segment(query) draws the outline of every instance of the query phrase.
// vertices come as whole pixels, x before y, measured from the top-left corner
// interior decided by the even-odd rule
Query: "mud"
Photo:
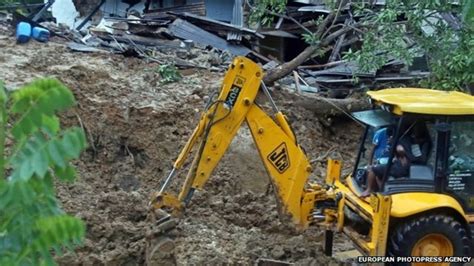
[[[165,85],[161,84],[156,69],[157,65],[140,59],[113,55],[74,53],[67,50],[63,40],[55,38],[47,44],[32,42],[18,46],[7,27],[0,25],[0,79],[4,80],[9,89],[14,89],[36,78],[49,76],[58,78],[71,88],[78,102],[78,106],[62,115],[64,126],[79,125],[86,129],[89,147],[77,162],[78,180],[72,184],[58,184],[58,195],[66,211],[84,220],[87,225],[87,235],[83,246],[72,252],[56,259],[60,265],[143,265],[144,261],[147,206],[151,193],[157,189],[160,181],[169,171],[175,158],[191,133],[204,106],[206,96],[219,87],[223,74],[200,69],[184,72],[181,82]],[[252,143],[249,131],[242,129],[204,190],[196,194],[179,225],[176,246],[176,263],[181,264],[252,264],[259,258],[277,259],[304,265],[324,265],[342,263],[322,255],[322,228],[314,227],[303,233],[295,232],[279,221],[274,197],[269,186],[269,180]],[[360,129],[349,120],[339,121],[329,128],[310,112],[302,108],[296,107],[281,94],[275,93],[276,102],[285,111],[292,122],[296,133],[310,158],[316,158],[331,149],[339,152],[330,155],[344,159],[347,171],[354,160],[354,152]],[[335,250],[353,249],[352,244],[344,237],[336,237]],[[314,178],[324,178],[324,159],[313,165],[315,169]]]

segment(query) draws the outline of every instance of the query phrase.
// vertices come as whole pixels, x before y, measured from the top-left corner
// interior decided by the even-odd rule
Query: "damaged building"
[[[73,43],[69,45],[72,50],[85,52],[100,51],[131,54],[150,60],[163,61],[151,56],[159,52],[164,54],[181,53],[195,46],[210,53],[219,61],[226,62],[236,55],[249,55],[263,64],[267,70],[293,59],[309,45],[301,38],[305,32],[315,32],[317,28],[315,20],[326,16],[330,11],[323,0],[298,0],[288,1],[285,14],[276,16],[271,26],[261,25],[257,23],[249,25],[248,20],[251,9],[248,2],[244,0],[110,0],[47,0],[45,5],[36,9],[31,16],[34,20],[41,16],[41,11],[50,10],[56,22],[68,25],[73,35]],[[280,81],[292,85],[295,89],[313,93],[324,91],[344,91],[335,95],[346,95],[350,90],[376,87],[383,83],[408,84],[427,77],[429,73],[423,53],[409,66],[397,58],[393,58],[377,71],[362,71],[358,65],[344,60],[343,55],[349,49],[359,49],[361,41],[360,34],[354,31],[350,31],[338,37],[318,58],[311,58],[298,67],[293,74]],[[342,9],[339,24],[356,23],[350,7]],[[186,62],[186,58],[174,59],[172,63],[181,68],[194,67],[199,64]],[[376,0],[372,7],[375,12],[384,7],[386,1]],[[446,14],[443,18],[451,24],[456,25],[456,17]]]

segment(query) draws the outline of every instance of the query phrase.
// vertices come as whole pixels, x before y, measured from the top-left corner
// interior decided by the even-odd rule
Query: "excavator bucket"
[[[175,247],[174,240],[176,233],[177,221],[170,215],[166,212],[160,209],[155,209],[148,215],[149,226],[146,232],[146,239],[147,243],[146,248],[146,265],[175,265],[174,248]]]

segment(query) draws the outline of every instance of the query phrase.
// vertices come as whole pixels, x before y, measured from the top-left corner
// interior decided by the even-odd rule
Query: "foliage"
[[[42,79],[34,82],[9,94],[0,83],[0,199],[0,265],[53,265],[52,250],[59,256],[64,247],[70,249],[81,241],[84,235],[85,227],[82,221],[76,218],[66,215],[61,208],[55,196],[54,185],[54,178],[64,181],[74,181],[75,171],[70,161],[79,157],[81,152],[86,146],[85,136],[83,130],[79,128],[72,128],[61,130],[57,112],[65,110],[73,105],[75,101],[71,91],[56,79]]]
[[[454,90],[464,90],[470,85],[474,84],[474,22],[474,1],[463,0],[456,4],[449,0],[386,0],[386,5],[379,9],[369,4],[370,1],[350,1],[351,13],[355,20],[354,24],[349,26],[341,23],[341,19],[337,20],[338,10],[337,1],[327,6],[332,9],[331,13],[336,14],[334,21],[323,31],[332,32],[345,27],[357,28],[353,32],[361,37],[362,42],[360,46],[345,53],[344,59],[357,62],[363,71],[374,70],[379,68],[392,59],[399,59],[408,65],[412,64],[414,58],[425,55],[431,72],[429,79],[424,81],[424,85],[439,89]],[[460,25],[446,23],[441,16],[448,12],[452,12],[462,19]],[[320,39],[306,32],[301,38],[311,45],[319,46],[327,34]],[[278,11],[285,12],[279,7],[287,1],[283,0],[277,0]],[[254,16],[258,16],[263,13],[258,9],[254,9]],[[263,9],[265,1],[260,1],[256,6]],[[314,23],[318,27],[322,23]]]
[[[271,13],[282,14],[286,8],[287,0],[259,0],[254,4],[252,12],[249,18],[250,22],[255,23],[259,23],[263,26],[267,26],[272,24],[274,18]]]
[[[307,43],[310,45],[317,45],[319,44],[319,40],[315,33],[309,33],[307,32],[302,34],[302,39]],[[311,21],[311,25],[313,25],[316,27],[320,26],[322,24],[323,20],[323,16],[320,16],[316,19]]]
[[[381,11],[375,13],[365,6],[358,9],[358,14],[364,18],[363,22],[368,28],[364,35],[364,41],[361,50],[355,52],[349,51],[344,58],[356,61],[366,70],[379,68],[392,58],[400,59],[410,66],[415,56],[425,54],[432,74],[429,80],[423,81],[424,85],[446,90],[455,89],[462,90],[468,85],[474,82],[474,75],[471,71],[474,67],[473,46],[474,30],[467,23],[458,28],[451,26],[442,19],[440,14],[444,12],[453,12],[460,15],[463,5],[452,5],[447,1],[391,0]],[[464,1],[464,7],[469,6],[469,1]]]
[[[170,83],[172,83],[180,80],[181,78],[181,76],[177,69],[174,65],[168,64],[162,64],[157,68],[157,72],[158,72],[161,78],[161,82],[165,84]]]

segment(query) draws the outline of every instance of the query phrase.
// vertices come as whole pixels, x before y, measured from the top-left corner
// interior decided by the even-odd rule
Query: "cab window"
[[[448,168],[450,173],[461,172],[473,172],[474,170],[474,121],[464,121],[462,122],[456,122],[452,123],[451,136],[451,140],[449,150],[449,155]]]
[[[448,157],[448,164],[447,191],[459,198],[463,204],[467,209],[474,210],[474,121],[459,121],[451,123],[451,133]]]

